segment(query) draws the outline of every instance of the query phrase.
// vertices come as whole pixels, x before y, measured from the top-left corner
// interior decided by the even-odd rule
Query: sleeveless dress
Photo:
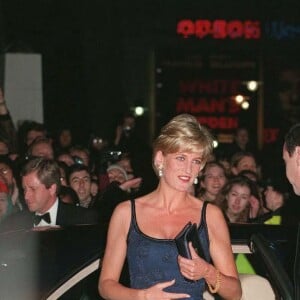
[[[180,272],[177,260],[178,254],[177,248],[174,239],[158,239],[145,235],[139,228],[136,219],[135,202],[131,199],[131,207],[132,213],[131,222],[127,238],[127,257],[129,269],[130,281],[130,285],[132,288],[141,289],[149,288],[155,284],[175,279],[175,283],[164,290],[168,292],[179,293],[188,293],[191,297],[187,299],[202,300],[205,287],[205,281],[203,278],[197,281],[190,281],[184,278]],[[206,210],[207,202],[204,202],[201,217],[201,222],[198,228],[198,232],[200,240],[203,246],[204,254],[207,261],[210,261],[208,231],[206,221]]]

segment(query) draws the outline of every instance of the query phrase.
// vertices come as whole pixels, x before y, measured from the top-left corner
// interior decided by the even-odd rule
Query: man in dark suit
[[[292,186],[294,191],[296,195],[300,196],[300,122],[291,127],[285,137],[283,148],[283,159],[285,163],[286,175],[288,180]]]
[[[282,154],[285,165],[286,176],[293,189],[294,193],[298,196],[300,196],[300,123],[295,123],[289,130],[285,136],[284,141]],[[292,218],[294,213],[296,212],[296,219],[298,222],[298,229],[296,249],[295,253],[296,253],[294,261],[295,261],[293,270],[294,272],[294,299],[300,299],[300,239],[299,206],[299,202],[295,202],[294,206],[288,209],[289,213],[288,218]],[[299,200],[299,197],[296,198]]]
[[[7,221],[0,225],[0,230],[2,231],[22,229],[28,229],[33,227],[50,226],[54,226],[58,225],[62,226],[66,226],[78,224],[96,224],[99,220],[98,215],[96,211],[72,205],[66,204],[59,200],[58,193],[60,186],[60,172],[57,163],[53,160],[41,158],[34,158],[25,165],[22,171],[22,184],[24,191],[24,197],[29,211],[23,211],[10,217]]]

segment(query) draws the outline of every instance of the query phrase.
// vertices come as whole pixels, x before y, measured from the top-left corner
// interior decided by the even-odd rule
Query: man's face
[[[77,194],[80,201],[85,201],[89,199],[91,195],[91,179],[90,175],[87,171],[83,170],[81,171],[75,172],[70,175],[70,186],[74,189]]]
[[[237,134],[236,139],[236,140],[239,145],[246,146],[249,141],[249,135],[247,130],[241,129],[240,129]]]
[[[45,137],[45,133],[41,131],[31,130],[27,133],[26,139],[26,143],[28,147],[34,140],[38,138],[42,138]]]
[[[286,175],[286,176],[288,180],[292,186],[295,193],[295,194],[300,195],[300,149],[299,145],[295,150],[294,153],[290,156],[285,147],[284,145],[283,148],[283,159],[285,163]]]
[[[70,130],[66,130],[68,129],[64,130],[63,130],[60,135],[59,138],[60,145],[63,147],[67,147],[71,145],[72,141],[72,136]]]
[[[255,161],[253,157],[249,156],[244,156],[239,162],[236,167],[232,168],[232,172],[236,175],[240,173],[241,171],[245,170],[249,170],[254,172],[257,173],[257,166]]]
[[[39,143],[41,144],[36,144],[32,149],[32,155],[36,157],[43,157],[47,159],[53,159],[54,155],[53,153],[53,149],[51,145],[47,143]]]
[[[29,210],[29,211],[43,214],[52,206],[56,199],[56,186],[54,183],[48,190],[45,185],[41,183],[37,176],[36,172],[32,172],[22,177],[22,184],[24,191],[24,197]]]

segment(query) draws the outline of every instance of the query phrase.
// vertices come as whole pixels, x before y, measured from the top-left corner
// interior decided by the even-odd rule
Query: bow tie
[[[50,215],[48,211],[47,213],[46,213],[42,215],[35,215],[34,218],[34,225],[38,225],[41,221],[42,220],[43,220],[49,224],[51,223]]]

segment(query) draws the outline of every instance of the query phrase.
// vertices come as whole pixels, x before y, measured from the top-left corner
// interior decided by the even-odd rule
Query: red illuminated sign
[[[177,34],[181,35],[185,38],[195,36],[200,39],[207,37],[211,37],[214,39],[223,39],[227,38],[232,39],[261,39],[261,25],[259,21],[255,21],[245,20],[247,21],[233,20],[229,21],[223,20],[217,20],[211,21],[202,19],[194,21],[187,19],[185,20],[180,20],[177,25]]]
[[[276,141],[278,138],[279,132],[279,128],[265,128],[264,131],[264,143],[272,143],[276,142]]]
[[[238,88],[241,84],[241,81],[236,79],[216,79],[208,80],[200,79],[184,80],[180,79],[178,83],[179,95],[176,102],[176,113],[190,113],[196,116],[200,123],[213,129],[230,130],[236,129],[239,125],[239,120],[238,115],[241,109],[239,105],[229,97],[238,93]]]

